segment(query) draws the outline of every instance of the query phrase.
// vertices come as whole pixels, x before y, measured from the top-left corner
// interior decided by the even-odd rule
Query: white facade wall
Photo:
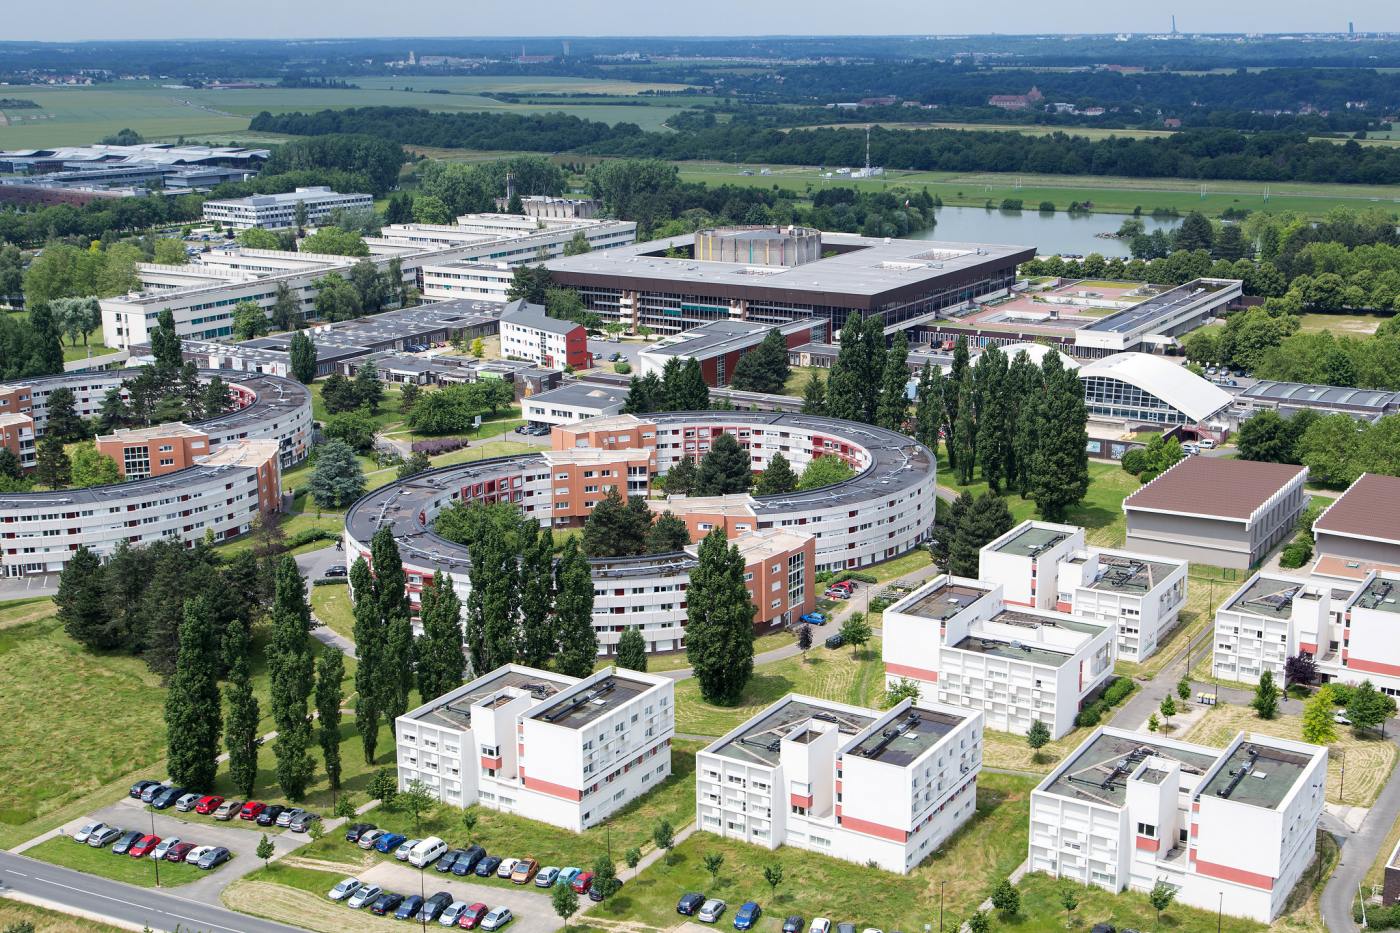
[[[514,275],[513,268],[506,263],[478,263],[464,262],[428,265],[423,267],[423,297],[429,300],[472,299],[506,303],[509,299],[509,291]]]
[[[1058,595],[1057,570],[1059,561],[1066,556],[1084,548],[1084,530],[1080,527],[1027,520],[984,546],[979,553],[979,579],[1000,583],[1006,603],[1042,609],[1055,609]],[[1065,534],[1063,539],[1035,555],[1012,553],[1000,549],[1030,529],[1038,529]]]
[[[503,317],[500,326],[501,355],[508,358],[515,357],[525,359],[543,368],[563,370],[567,359],[567,346],[564,334],[529,326]]]
[[[1060,571],[1060,608],[1075,616],[1117,626],[1117,655],[1126,661],[1141,662],[1154,654],[1166,634],[1176,626],[1187,595],[1188,562],[1139,555],[1121,550],[1095,549],[1088,554],[1093,561],[1101,554],[1175,564],[1175,568],[1148,591],[1140,594],[1123,592],[1105,587],[1074,585],[1067,588],[1064,569]]]
[[[1280,617],[1252,612],[1237,604],[1238,598],[1264,574],[1256,574],[1222,603],[1215,615],[1213,661],[1213,675],[1218,678],[1257,684],[1264,670],[1272,672],[1276,684],[1283,687],[1286,659],[1299,651],[1299,627],[1308,609],[1316,610],[1311,626],[1317,632],[1319,616],[1323,616],[1329,607],[1327,596],[1304,578],[1270,575],[1269,579],[1285,581],[1298,586],[1300,595],[1308,594],[1307,601],[1295,597],[1291,614]]]
[[[289,194],[253,196],[246,198],[206,201],[203,207],[203,220],[211,222],[217,221],[237,229],[261,228],[282,229],[295,226],[297,203],[305,205],[307,225],[313,226],[326,219],[333,211],[365,212],[373,210],[373,196],[360,193],[338,193],[325,188],[305,188]]]
[[[530,398],[525,398],[522,402],[524,407],[523,416],[527,422],[551,425],[572,424],[589,418],[607,416],[620,413],[622,402],[583,405]]]

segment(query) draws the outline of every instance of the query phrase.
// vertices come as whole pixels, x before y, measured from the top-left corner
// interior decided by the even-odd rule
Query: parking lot
[[[550,933],[560,927],[560,921],[553,909],[548,892],[533,885],[513,886],[473,882],[455,875],[439,873],[430,867],[421,876],[422,895],[429,897],[439,891],[446,891],[455,899],[471,903],[480,902],[492,907],[507,906],[516,917],[505,929],[511,933]],[[404,863],[382,862],[356,875],[361,881],[377,885],[387,891],[408,895],[420,894],[420,872]],[[580,909],[590,901],[580,898]]]
[[[253,823],[240,821],[218,822],[212,817],[170,810],[156,812],[147,810],[138,800],[124,798],[64,825],[63,834],[70,836],[86,823],[97,820],[119,828],[153,832],[163,839],[173,837],[203,845],[218,845],[229,849],[233,857],[223,865],[202,875],[198,880],[179,886],[180,895],[211,904],[219,904],[219,892],[232,881],[260,867],[262,863],[254,852],[264,832],[273,843],[279,856],[292,851],[311,840],[306,834],[295,834],[282,829],[256,827]]]

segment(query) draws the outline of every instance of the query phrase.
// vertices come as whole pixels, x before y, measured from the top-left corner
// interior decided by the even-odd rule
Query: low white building
[[[1176,626],[1187,595],[1188,562],[1169,558],[1158,558],[1115,549],[1088,548],[1061,559],[1056,571],[1058,594],[1056,608],[1079,617],[1116,626],[1117,657],[1140,663],[1156,652],[1165,636]]]
[[[521,358],[545,369],[562,370],[566,368],[585,369],[592,366],[592,357],[588,350],[586,332],[582,325],[548,316],[543,306],[529,304],[522,299],[506,306],[501,315],[500,324],[501,355],[507,359]]]
[[[788,695],[698,753],[696,795],[698,829],[768,848],[790,845],[862,864],[873,862],[890,871],[906,874],[936,850],[976,812],[976,781],[981,765],[982,716],[975,711],[906,700],[885,712],[792,694]]]
[[[208,200],[203,205],[204,221],[219,222],[238,230],[254,228],[284,229],[296,226],[298,205],[302,205],[305,212],[304,225],[314,226],[326,220],[334,211],[363,212],[373,211],[373,196],[365,193],[338,193],[325,186],[297,187],[293,192],[253,195],[245,198]]]
[[[517,665],[505,665],[396,719],[396,749],[400,788],[420,780],[439,800],[462,808],[476,804],[546,822],[576,832],[594,826],[665,781],[671,770],[670,744],[675,731],[672,679],[609,667],[581,680]]]
[[[1216,609],[1214,628],[1213,675],[1221,679],[1257,683],[1265,670],[1271,672],[1276,684],[1283,687],[1286,660],[1306,649],[1319,659],[1327,652],[1318,652],[1319,639],[1325,644],[1338,641],[1329,638],[1334,590],[1345,600],[1352,595],[1353,589],[1339,583],[1311,581],[1307,578],[1260,572],[1253,575]]]
[[[887,685],[906,678],[919,684],[922,699],[983,711],[988,728],[1024,735],[1034,720],[1044,722],[1055,739],[1069,732],[1083,703],[1111,677],[1115,653],[1115,625],[1054,611],[1008,607],[1000,584],[941,575],[884,611],[882,647]]]
[[[1176,889],[1179,903],[1269,923],[1281,912],[1293,888],[1314,857],[1317,826],[1323,808],[1328,749],[1272,737],[1239,733],[1223,750],[1125,730],[1100,727],[1031,793],[1029,869],[1117,892],[1128,888],[1148,892],[1161,880]]]
[[[545,425],[550,426],[576,423],[591,418],[615,415],[620,413],[627,396],[625,389],[582,383],[570,383],[561,387],[524,398],[522,402],[524,419],[531,425]]]
[[[509,299],[509,293],[514,277],[513,267],[505,262],[495,262],[462,260],[438,265],[428,265],[423,268],[423,297],[427,300],[470,299],[506,303]]]
[[[1085,547],[1084,531],[1082,527],[1027,520],[985,545],[979,553],[979,579],[1000,584],[1006,603],[1042,609],[1056,609],[1058,594],[1055,577],[1059,561]]]

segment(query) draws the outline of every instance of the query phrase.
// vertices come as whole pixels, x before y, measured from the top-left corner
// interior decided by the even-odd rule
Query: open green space
[[[21,923],[31,923],[36,933],[123,933],[121,928],[82,917],[76,917],[54,910],[10,899],[0,899],[0,929],[14,929]]]
[[[1328,332],[1338,336],[1368,336],[1374,334],[1379,325],[1394,315],[1353,312],[1351,313],[1306,313],[1299,316],[1299,332]]]
[[[152,859],[113,854],[110,846],[100,849],[77,843],[65,836],[57,836],[25,851],[26,856],[79,871],[142,887],[154,887],[156,866]],[[171,887],[186,884],[207,873],[191,864],[163,862],[159,866],[161,887]]]

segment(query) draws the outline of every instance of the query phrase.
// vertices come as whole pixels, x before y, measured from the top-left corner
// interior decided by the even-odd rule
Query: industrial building
[[[1117,354],[1093,360],[1077,370],[1084,388],[1086,408],[1092,418],[1152,426],[1185,425],[1211,432],[1224,428],[1223,415],[1232,401],[1232,396],[1217,386],[1187,370],[1184,366],[1158,355],[1134,352]]]
[[[1291,892],[1315,856],[1318,822],[1324,806],[1327,748],[1256,734],[1238,733],[1223,750],[1153,735],[1101,726],[1040,784],[1031,794],[1029,870],[1115,892],[1127,889],[1148,892],[1160,881],[1172,885],[1181,904],[1270,924],[1283,910]]]
[[[851,312],[880,316],[886,325],[902,324],[979,297],[1006,292],[1015,281],[1016,266],[1034,256],[1033,248],[876,238],[785,228],[725,228],[550,260],[547,265],[556,284],[576,290],[588,311],[635,332],[642,325],[659,334],[674,334],[715,321],[736,319],[771,326],[802,318],[816,319],[830,330],[839,329]]]
[[[219,223],[236,230],[256,228],[271,229],[286,229],[298,227],[298,211],[304,214],[299,224],[303,226],[316,226],[324,222],[335,212],[368,212],[373,210],[373,196],[365,193],[339,193],[326,186],[296,187],[292,192],[253,195],[245,198],[208,200],[203,204],[203,216],[206,221]]]
[[[1400,413],[1400,392],[1394,391],[1261,380],[1244,389],[1235,396],[1230,413],[1235,422],[1243,422],[1258,411],[1273,410],[1286,417],[1303,410],[1315,411],[1319,414],[1346,414],[1358,419],[1373,423],[1383,416]]]
[[[500,667],[398,718],[394,724],[399,788],[421,781],[439,801],[463,808],[477,805],[538,820],[576,833],[596,825],[663,783],[671,773],[671,741],[674,734],[673,681],[669,678],[607,667],[582,680],[513,664]]]
[[[639,352],[640,375],[655,374],[660,376],[671,359],[698,361],[705,383],[712,388],[729,385],[741,357],[756,348],[774,328],[780,332],[789,351],[818,339],[825,331],[825,325],[818,321],[803,319],[776,325],[766,325],[740,320],[723,320],[710,322],[680,333],[663,337]]]
[[[904,700],[890,710],[878,711],[790,693],[699,752],[696,763],[696,817],[699,830],[770,849],[786,845],[906,874],[941,847],[976,812],[976,785],[982,762],[982,715],[975,710]]]
[[[190,144],[142,143],[133,145],[91,145],[0,151],[0,172],[19,174],[41,174],[67,170],[156,165],[199,167],[238,167],[255,173],[270,156],[270,150],[235,146],[206,146]]]
[[[1009,606],[999,583],[941,575],[884,611],[882,645],[887,686],[908,678],[919,686],[922,699],[983,711],[988,728],[1024,735],[1034,721],[1044,722],[1054,739],[1070,732],[1082,705],[1111,678],[1115,647],[1115,625],[1059,612]]]
[[[1122,505],[1127,521],[1125,548],[1145,554],[1238,569],[1251,568],[1293,532],[1297,519],[1309,501],[1304,486],[1309,471],[1303,466],[1211,457],[1188,456],[1125,498]]]

